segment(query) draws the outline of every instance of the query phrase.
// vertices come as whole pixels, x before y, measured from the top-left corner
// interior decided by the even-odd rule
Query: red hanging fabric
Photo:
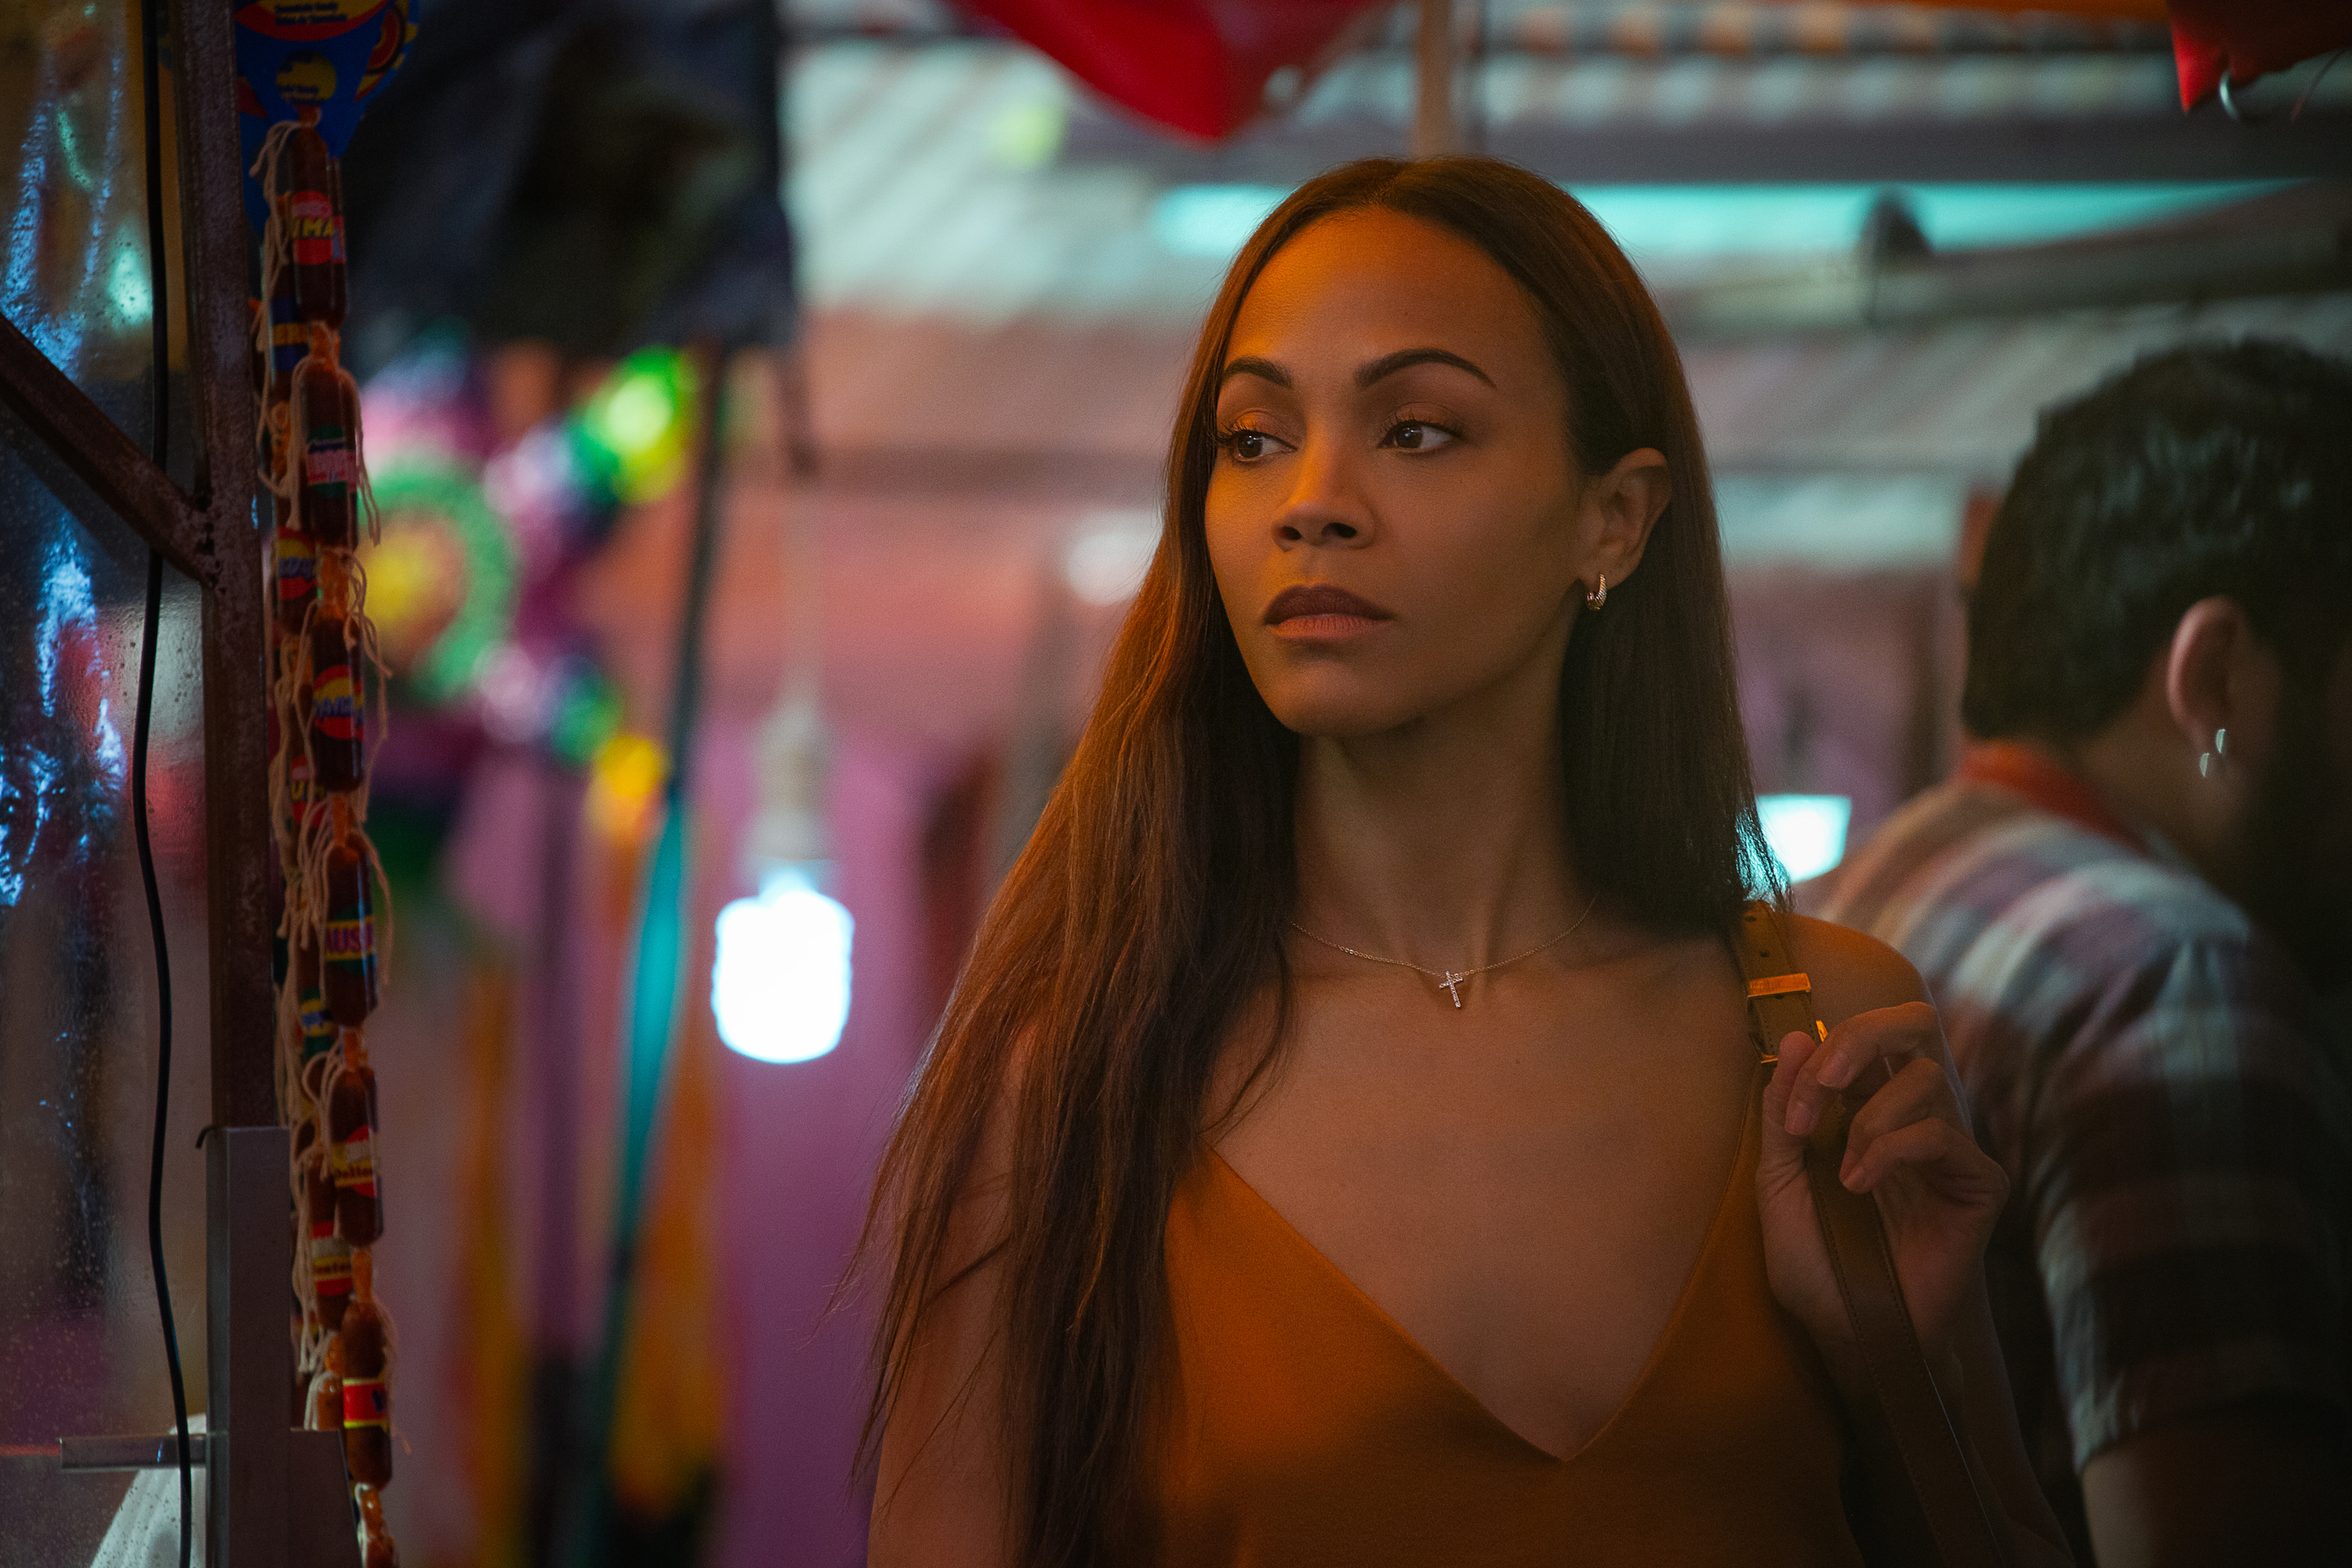
[[[2242,83],[2352,45],[2352,0],[2170,0],[2169,7],[2182,107],[2185,112],[2216,92],[2225,75],[2232,83]]]
[[[963,0],[968,8],[1000,24],[1060,63],[1089,86],[1140,116],[1195,137],[1221,140],[1250,121],[1264,104],[1267,81],[1286,67],[1311,73],[1347,24],[1372,7],[1366,0]]]

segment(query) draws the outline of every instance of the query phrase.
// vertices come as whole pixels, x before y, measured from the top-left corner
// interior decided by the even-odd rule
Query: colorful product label
[[[304,456],[303,478],[314,501],[341,500],[358,476],[357,458],[344,432],[336,427],[322,426],[311,428]]]
[[[323,266],[339,258],[339,228],[328,193],[317,190],[297,190],[287,199],[293,261],[299,266]]]
[[[372,1128],[362,1127],[351,1137],[334,1144],[331,1164],[332,1180],[339,1189],[349,1189],[366,1198],[377,1195]]]
[[[297,828],[307,826],[318,808],[314,795],[312,766],[306,753],[296,752],[289,757],[287,773],[289,805]]]
[[[309,351],[309,328],[297,315],[294,303],[290,297],[274,298],[270,302],[272,371],[277,376],[290,377]]]
[[[309,1245],[309,1260],[314,1289],[321,1297],[348,1295],[352,1289],[352,1268],[351,1247],[334,1236],[332,1221],[312,1226]]]
[[[301,992],[299,997],[299,1020],[303,1041],[302,1058],[305,1065],[333,1047],[336,1038],[336,1028],[327,1010],[322,992],[313,989]]]
[[[316,591],[318,563],[315,544],[304,535],[282,530],[276,534],[275,557],[277,592],[280,608],[306,609]]]
[[[360,721],[350,668],[347,663],[335,663],[314,671],[311,726],[316,733],[334,742],[352,742],[360,738]]]
[[[330,920],[325,923],[321,947],[322,957],[329,963],[362,963],[373,959],[373,917],[362,917],[358,919]]]
[[[250,0],[233,13],[238,26],[274,39],[314,41],[347,34],[379,11],[387,0]]]
[[[342,1383],[343,1422],[346,1428],[370,1426],[389,1427],[390,1391],[382,1378],[362,1379],[346,1376]]]

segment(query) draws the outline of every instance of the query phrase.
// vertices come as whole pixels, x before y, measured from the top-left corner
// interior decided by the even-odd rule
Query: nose
[[[1335,442],[1309,443],[1294,467],[1296,481],[1275,518],[1275,534],[1279,546],[1360,544],[1370,542],[1374,519]]]

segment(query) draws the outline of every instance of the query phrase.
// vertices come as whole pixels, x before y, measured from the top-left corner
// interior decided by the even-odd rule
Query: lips
[[[1288,587],[1274,598],[1265,614],[1265,624],[1276,626],[1297,621],[1331,623],[1336,630],[1341,622],[1383,622],[1393,618],[1392,613],[1336,585],[1321,584]]]

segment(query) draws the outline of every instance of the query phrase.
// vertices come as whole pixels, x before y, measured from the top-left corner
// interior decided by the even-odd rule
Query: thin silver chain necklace
[[[1433,969],[1403,960],[1370,953],[1318,935],[1291,920],[1291,928],[1314,942],[1361,960],[1410,969],[1436,982],[1439,988],[1447,992],[1456,1011],[1463,1007],[1460,986],[1471,978],[1525,960],[1559,945],[1584,923],[1597,903],[1597,890],[1578,920],[1557,936],[1543,943],[1514,956],[1464,972]]]

